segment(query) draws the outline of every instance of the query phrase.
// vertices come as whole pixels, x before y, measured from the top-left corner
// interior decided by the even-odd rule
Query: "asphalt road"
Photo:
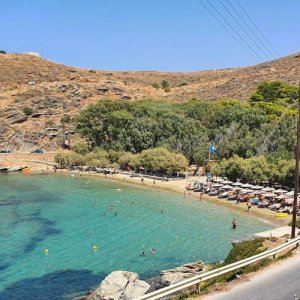
[[[297,299],[300,298],[300,251],[298,250],[294,257],[282,261],[271,266],[255,275],[248,281],[237,284],[229,291],[201,297],[201,300],[294,300],[294,295],[297,294]]]

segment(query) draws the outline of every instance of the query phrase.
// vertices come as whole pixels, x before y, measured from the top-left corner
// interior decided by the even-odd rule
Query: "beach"
[[[236,211],[242,214],[248,215],[265,220],[279,226],[287,225],[291,220],[292,216],[281,218],[275,217],[275,212],[265,208],[259,208],[253,205],[250,212],[248,212],[246,203],[242,203],[238,204],[234,201],[229,201],[225,199],[221,199],[216,197],[203,194],[202,199],[200,200],[200,193],[185,191],[185,186],[194,181],[197,180],[204,183],[207,177],[191,176],[186,179],[179,179],[167,181],[155,180],[144,177],[140,173],[140,177],[132,177],[127,174],[121,174],[105,175],[101,173],[81,172],[79,171],[57,170],[57,173],[69,173],[74,175],[72,176],[89,176],[103,178],[110,180],[118,181],[122,184],[126,184],[142,186],[149,188],[158,189],[181,194],[183,198],[193,198],[195,201],[204,201],[228,208]],[[45,153],[41,154],[27,153],[15,153],[11,154],[0,154],[0,166],[27,166],[31,168],[31,172],[38,173],[53,173],[54,171],[52,166],[56,153]]]

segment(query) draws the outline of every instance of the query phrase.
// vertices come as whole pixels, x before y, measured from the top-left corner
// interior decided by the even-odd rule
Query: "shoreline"
[[[235,201],[230,201],[213,196],[208,196],[207,194],[203,194],[202,200],[200,200],[200,193],[191,191],[191,194],[187,191],[184,197],[185,186],[195,180],[204,179],[200,177],[193,177],[193,179],[182,179],[166,181],[155,180],[155,185],[153,179],[143,177],[143,181],[141,181],[141,177],[131,177],[127,174],[119,174],[107,175],[100,173],[90,173],[78,171],[70,171],[65,169],[61,169],[56,172],[53,170],[33,170],[31,174],[45,174],[45,173],[61,175],[74,175],[77,177],[87,177],[96,179],[98,178],[116,182],[126,185],[142,187],[173,193],[181,195],[183,199],[187,198],[196,201],[203,201],[207,203],[211,203],[239,213],[245,216],[249,216],[269,223],[276,227],[287,225],[291,220],[291,216],[284,218],[275,218],[275,212],[268,209],[253,207],[251,213],[248,213],[246,203],[235,204]]]
[[[76,176],[80,176],[112,180],[121,184],[143,187],[152,188],[156,190],[166,191],[182,195],[184,200],[184,196],[185,186],[195,180],[204,182],[206,177],[190,177],[187,179],[182,179],[167,181],[155,180],[155,185],[153,179],[143,177],[143,182],[141,181],[141,177],[131,177],[127,174],[123,174],[105,175],[101,173],[90,173],[77,171],[69,171],[65,169],[61,170],[59,169],[55,174],[73,174]],[[256,206],[252,206],[251,213],[247,212],[246,203],[235,204],[235,201],[229,201],[225,199],[221,199],[216,197],[203,194],[202,200],[200,200],[200,193],[186,191],[185,196],[196,201],[203,201],[214,204],[239,213],[243,215],[247,215],[265,221],[269,222],[275,226],[286,226],[291,220],[291,214],[287,217],[281,218],[275,217],[275,212],[265,208],[257,208]],[[36,154],[26,153],[20,153],[16,154],[0,154],[0,166],[27,166],[31,168],[31,172],[29,173],[36,174],[55,173],[53,169],[45,163],[53,163],[54,159],[55,153]]]

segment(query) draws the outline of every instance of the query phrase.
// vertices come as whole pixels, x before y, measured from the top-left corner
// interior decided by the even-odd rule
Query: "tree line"
[[[135,155],[139,154],[148,149],[163,148],[175,154],[181,154],[187,159],[189,164],[206,165],[208,158],[209,143],[212,142],[219,152],[211,158],[224,161],[236,155],[242,159],[246,159],[256,156],[267,155],[269,161],[290,160],[294,155],[296,140],[296,106],[293,102],[296,97],[298,90],[295,86],[278,81],[260,83],[255,92],[249,97],[249,101],[245,102],[237,100],[222,100],[214,102],[208,102],[196,98],[184,103],[173,103],[162,101],[145,100],[132,102],[124,101],[115,101],[105,100],[89,106],[80,113],[73,121],[76,125],[77,130],[86,140],[86,147],[89,152],[100,147],[104,151],[126,152]]]
[[[157,148],[144,150],[140,153],[134,154],[127,152],[111,150],[107,151],[100,148],[96,148],[90,152],[82,144],[74,147],[73,152],[69,153],[60,153],[56,155],[55,160],[63,168],[79,166],[86,166],[92,168],[108,168],[121,169],[129,171],[133,170],[144,173],[150,173],[154,175],[161,175],[176,176],[180,172],[187,170],[188,165],[188,161],[182,154],[176,153],[172,153],[164,148]]]

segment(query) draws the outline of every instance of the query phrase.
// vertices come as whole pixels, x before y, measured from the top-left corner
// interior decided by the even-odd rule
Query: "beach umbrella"
[[[249,187],[245,184],[241,184],[241,187],[245,189],[245,188]]]
[[[212,184],[212,187],[219,188],[217,187],[222,187],[223,185],[219,183],[215,183],[217,184]]]
[[[285,199],[288,197],[284,195],[280,195],[275,197],[277,199]]]
[[[236,187],[237,186],[241,186],[243,184],[239,182],[236,182],[231,185]]]
[[[255,190],[259,190],[263,189],[263,186],[256,185],[251,187],[253,188],[251,189]]]
[[[275,193],[287,193],[287,191],[283,189],[278,189],[273,192]]]
[[[221,181],[222,184],[226,185],[230,185],[234,182],[226,180],[225,181]]]
[[[248,183],[245,184],[243,186],[247,188],[252,188],[254,186]]]
[[[242,190],[242,188],[240,187],[233,187],[233,190],[240,191],[238,190]]]
[[[267,193],[262,195],[265,197],[274,197],[277,195],[273,193]]]
[[[274,191],[274,188],[266,187],[262,189],[261,190],[261,191],[266,192],[270,192]]]
[[[223,179],[216,178],[215,180],[214,178],[214,182],[219,183],[223,181]]]
[[[220,188],[226,190],[232,189],[232,187],[228,185],[225,185]]]
[[[247,189],[243,189],[239,192],[242,194],[249,194],[247,193],[253,192]]]
[[[294,191],[290,191],[290,192],[284,194],[287,196],[293,196],[294,195]]]

